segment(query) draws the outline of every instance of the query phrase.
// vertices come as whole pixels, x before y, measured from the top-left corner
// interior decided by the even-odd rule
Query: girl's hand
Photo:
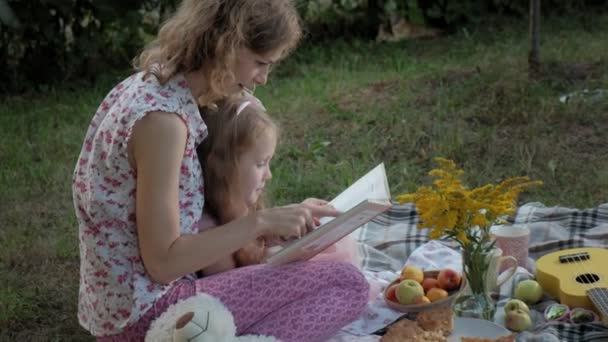
[[[263,237],[259,237],[261,238],[256,239],[234,253],[234,258],[236,262],[236,266],[239,267],[259,264],[262,263],[266,255],[265,241]]]
[[[301,203],[310,207],[318,214],[313,216],[313,219],[315,223],[315,227],[320,225],[320,218],[328,216],[335,217],[341,214],[341,212],[337,210],[327,201],[319,199],[313,198],[308,198]]]
[[[336,216],[341,213],[325,201],[316,199],[308,199],[301,203],[258,211],[254,215],[256,219],[255,226],[258,230],[260,236],[277,237],[283,240],[298,239],[315,228],[320,217],[331,216]]]

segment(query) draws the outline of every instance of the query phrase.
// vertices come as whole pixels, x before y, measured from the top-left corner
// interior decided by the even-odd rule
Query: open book
[[[321,218],[322,225],[298,240],[280,250],[266,259],[267,264],[282,264],[302,260],[308,260],[351,233],[381,213],[390,208],[390,193],[384,164],[380,164],[365,175],[330,202],[334,207],[342,212],[340,216],[333,218]]]

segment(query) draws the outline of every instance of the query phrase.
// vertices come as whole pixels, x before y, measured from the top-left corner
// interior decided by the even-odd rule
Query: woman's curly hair
[[[225,88],[235,80],[231,70],[238,48],[245,47],[257,54],[265,54],[281,50],[283,58],[296,47],[302,35],[300,20],[295,6],[292,0],[183,0],[176,13],[163,24],[157,36],[133,62],[136,70],[145,72],[145,76],[152,75],[156,76],[162,85],[176,74],[199,70],[205,62],[208,69],[209,88],[198,100],[200,106],[211,104],[227,95]]]

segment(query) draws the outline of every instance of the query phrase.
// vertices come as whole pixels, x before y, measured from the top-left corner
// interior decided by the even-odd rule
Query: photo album
[[[391,207],[389,187],[384,164],[381,163],[349,187],[330,202],[335,208],[342,212],[341,216],[321,218],[321,225],[301,238],[284,247],[266,259],[266,263],[278,265],[297,261],[308,260],[346,236],[352,233],[377,216]]]

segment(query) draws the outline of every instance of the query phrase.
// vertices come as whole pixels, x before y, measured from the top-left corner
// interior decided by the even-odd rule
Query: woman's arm
[[[201,270],[202,274],[205,276],[221,273],[231,270],[237,267],[237,265],[232,254],[231,256],[226,257],[211,265]]]
[[[135,124],[130,143],[131,159],[137,170],[136,215],[140,251],[143,262],[151,278],[160,283],[167,283],[188,274],[207,267],[230,255],[243,246],[258,237],[259,232],[255,228],[255,217],[246,217],[227,224],[220,229],[210,229],[195,235],[180,236],[179,197],[179,177],[187,136],[187,127],[177,115],[168,113],[150,113]]]
[[[217,262],[201,270],[201,273],[206,276],[210,275],[224,272],[238,267],[235,261],[234,254],[222,258]],[[212,229],[218,226],[216,219],[210,215],[204,210],[202,215],[201,224],[198,231],[203,231],[207,229]]]
[[[210,229],[194,235],[180,235],[179,198],[179,177],[187,136],[186,125],[176,114],[151,112],[135,124],[129,145],[130,160],[137,171],[136,216],[140,253],[147,271],[153,280],[162,283],[167,283],[189,274],[205,268],[232,254],[242,247],[262,236],[271,235],[287,238],[301,236],[314,228],[313,217],[332,216],[339,214],[335,209],[310,203],[261,210],[223,225],[220,229]]]

